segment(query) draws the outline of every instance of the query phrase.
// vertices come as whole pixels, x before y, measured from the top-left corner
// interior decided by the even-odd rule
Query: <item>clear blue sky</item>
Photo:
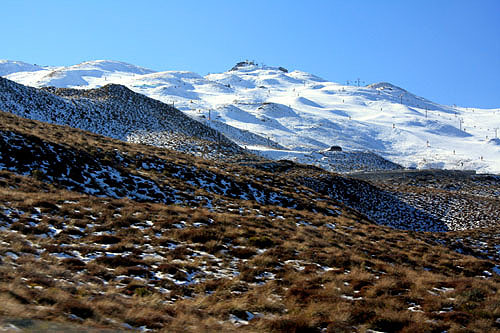
[[[500,107],[500,0],[412,0],[367,0],[363,1],[297,0],[210,0],[188,1],[67,0],[2,0],[0,4],[0,27],[2,32],[0,58],[46,65],[71,65],[87,60],[103,59],[120,60],[156,70],[189,70],[202,74],[226,71],[238,61],[248,59],[274,66],[303,70],[339,83],[359,78],[367,83],[387,81],[400,86],[412,92],[440,103],[476,107]]]

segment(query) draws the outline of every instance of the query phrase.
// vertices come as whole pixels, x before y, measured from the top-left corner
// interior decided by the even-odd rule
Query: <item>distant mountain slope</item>
[[[108,76],[123,77],[125,76],[149,74],[155,71],[123,62],[117,61],[102,60],[88,61],[76,65],[65,67],[40,67],[14,61],[2,60],[0,63],[0,76],[12,74],[10,78],[15,80],[23,78],[23,74],[17,75],[16,72],[36,71],[35,75],[31,75],[29,82],[21,82],[25,84],[38,87],[47,86],[54,86],[62,88],[80,86],[86,86],[95,87],[94,80],[101,80],[106,81]]]
[[[295,151],[275,149],[270,148],[268,149],[261,147],[249,146],[250,150],[264,157],[275,160],[287,160],[299,163],[317,166],[332,172],[345,173],[402,169],[402,166],[389,161],[374,153],[367,151],[352,151],[348,152],[342,151],[331,151],[327,150],[306,152],[308,151]]]
[[[393,84],[385,82],[371,84],[365,87],[339,84],[302,71],[266,66],[244,61],[226,72],[201,76],[195,73],[183,71],[150,72],[135,69],[134,65],[103,65],[93,62],[67,67],[45,68],[41,71],[12,73],[6,77],[21,83],[39,87],[43,86],[97,88],[110,83],[122,84],[132,90],[171,105],[193,117],[208,120],[207,124],[231,136],[236,134],[235,128],[258,136],[239,135],[243,140],[238,143],[269,155],[268,147],[281,147],[294,152],[312,153],[334,145],[341,146],[346,153],[369,151],[404,167],[421,168],[441,168],[500,173],[500,147],[488,143],[500,132],[500,108],[488,110],[441,105],[414,94]],[[304,156],[299,162],[311,163],[309,157]],[[327,163],[316,160],[314,164],[328,167]],[[285,154],[280,152],[271,158],[279,158]],[[377,165],[367,166],[373,169]]]
[[[24,62],[18,61],[0,60],[0,76],[4,76],[15,73],[22,72],[29,72],[42,71],[43,69],[42,67],[35,65],[29,64]]]
[[[86,90],[46,88],[42,90],[24,86],[0,77],[0,109],[5,110],[24,117],[56,124],[60,124],[82,129],[114,138],[137,143],[143,143],[185,151],[210,158],[232,158],[240,154],[246,154],[240,147],[215,130],[192,119],[173,107],[134,92],[123,86],[111,84],[98,89]]]

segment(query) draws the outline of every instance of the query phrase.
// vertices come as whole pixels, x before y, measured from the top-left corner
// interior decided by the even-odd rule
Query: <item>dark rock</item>
[[[339,146],[331,146],[328,151],[342,151],[342,148]]]
[[[237,64],[230,69],[230,71],[235,71],[242,67],[244,67],[250,65],[255,65],[254,61],[250,61],[247,60],[239,62]]]

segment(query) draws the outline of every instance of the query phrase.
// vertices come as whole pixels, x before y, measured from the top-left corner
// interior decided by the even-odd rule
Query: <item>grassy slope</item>
[[[496,263],[491,259],[482,260],[453,252],[438,243],[435,234],[401,231],[373,224],[362,215],[294,182],[293,178],[276,170],[272,173],[246,166],[210,162],[179,153],[147,146],[127,144],[78,130],[21,119],[8,114],[0,114],[1,132],[14,132],[33,143],[59,145],[67,151],[88,152],[90,160],[99,165],[116,165],[123,172],[141,176],[186,194],[183,203],[175,204],[92,195],[68,190],[62,181],[47,182],[50,172],[34,172],[25,175],[5,170],[0,172],[0,285],[1,317],[19,316],[113,328],[122,328],[123,323],[168,331],[283,331],[362,331],[369,328],[381,331],[438,332],[494,331],[499,325],[495,322],[500,315],[499,276],[485,276]],[[217,181],[249,184],[268,193],[280,193],[291,200],[279,200],[276,205],[260,204],[254,199],[243,200],[236,187],[225,193],[200,185],[195,179],[207,174],[214,175]],[[142,168],[143,162],[168,164],[173,170],[197,168],[190,176],[175,177],[173,171]],[[230,319],[248,319],[249,313],[257,316],[245,325]],[[116,149],[127,158],[126,166],[116,159]]]

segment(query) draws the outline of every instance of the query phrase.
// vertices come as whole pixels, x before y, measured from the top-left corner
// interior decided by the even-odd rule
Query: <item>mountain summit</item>
[[[20,61],[0,60],[0,76],[5,76],[13,73],[22,72],[33,72],[43,70],[43,68],[39,66],[35,65],[33,65]]]

